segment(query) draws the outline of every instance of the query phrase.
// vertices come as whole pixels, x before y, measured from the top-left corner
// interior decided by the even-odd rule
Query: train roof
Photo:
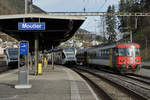
[[[113,43],[109,44],[111,43],[102,44],[94,46],[93,46],[90,48],[97,47],[104,47],[108,46],[111,47],[109,46],[115,47],[117,45],[140,45],[136,43],[127,42],[123,42],[121,43]]]
[[[129,48],[134,45],[135,48],[140,48],[140,45],[136,43],[124,43],[116,45],[116,48]]]
[[[97,45],[91,47],[98,47],[109,46],[113,45],[111,46],[116,45],[138,45],[140,44],[129,42],[118,42],[120,43],[117,42],[113,43],[108,43]]]
[[[135,48],[140,48],[140,45],[136,43],[130,43],[132,42],[128,43],[117,43],[107,44],[103,44],[95,46],[88,48],[86,48],[78,50],[78,53],[85,53],[83,52],[93,50],[98,48],[103,49],[116,48],[127,48],[133,46],[131,45],[135,45],[137,47]]]
[[[137,48],[140,48],[140,45],[136,43],[114,43],[110,44],[103,44],[95,46],[85,49],[85,50],[89,50],[99,48],[104,49],[113,48],[117,47],[118,48],[130,47],[132,45],[136,45]],[[127,45],[128,45],[128,46],[127,47]]]

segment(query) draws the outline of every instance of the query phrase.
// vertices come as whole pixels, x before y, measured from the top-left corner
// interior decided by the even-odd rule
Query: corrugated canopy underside
[[[52,45],[55,46],[59,45],[60,43],[65,41],[71,38],[74,34],[79,28],[81,26],[85,19],[85,17],[75,16],[50,16],[46,14],[21,14],[19,15],[6,15],[0,16],[0,30],[13,37],[17,39],[18,40],[25,40],[29,41],[31,46],[30,45],[30,50],[33,50],[35,37],[37,34],[39,37],[39,41],[41,51],[42,49],[50,49]],[[39,31],[28,30],[24,31],[18,30],[18,22],[45,22],[45,30]]]

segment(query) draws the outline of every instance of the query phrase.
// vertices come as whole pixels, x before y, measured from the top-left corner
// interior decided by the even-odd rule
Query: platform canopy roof
[[[85,19],[85,17],[77,16],[54,16],[46,14],[19,14],[17,15],[4,15],[0,16],[0,31],[4,32],[9,35],[20,41],[21,40],[25,40],[29,41],[30,45],[30,50],[33,50],[34,46],[34,41],[36,36],[38,36],[39,40],[39,44],[40,50],[50,49],[52,45],[55,46],[59,45],[62,42],[64,42],[71,38],[74,34],[79,28],[81,26]],[[21,22],[44,22],[45,24],[45,30],[19,30],[18,27],[18,23]]]

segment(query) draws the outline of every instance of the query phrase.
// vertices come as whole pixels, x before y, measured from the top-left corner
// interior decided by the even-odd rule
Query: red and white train
[[[98,67],[108,67],[116,71],[123,72],[130,72],[128,71],[134,72],[138,71],[140,68],[141,61],[140,50],[140,45],[135,43],[117,43],[115,44],[103,45],[95,47],[88,48],[79,50],[76,55],[77,61],[77,63],[84,65],[96,65]]]

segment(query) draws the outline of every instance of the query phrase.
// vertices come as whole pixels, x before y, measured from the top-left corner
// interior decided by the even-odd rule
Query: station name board
[[[22,23],[24,22],[19,22],[18,25],[18,30],[45,30],[45,22],[30,22]]]

